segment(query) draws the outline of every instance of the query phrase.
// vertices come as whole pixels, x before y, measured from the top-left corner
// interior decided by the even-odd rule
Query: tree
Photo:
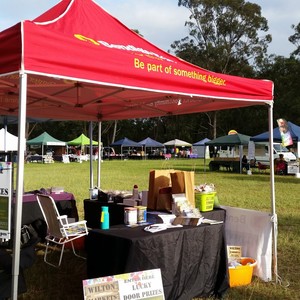
[[[255,66],[259,64],[264,59],[267,54],[267,47],[271,40],[271,35],[259,36],[257,32],[266,32],[268,28],[267,20],[261,16],[261,7],[255,4],[241,0],[179,0],[177,5],[186,7],[191,13],[190,20],[185,23],[189,30],[189,36],[174,42],[171,46],[176,55],[192,63],[216,72],[225,73],[240,76],[255,77]],[[207,114],[214,128],[212,136],[216,137],[216,124],[217,112]],[[234,118],[232,112],[221,112],[228,119]]]
[[[293,25],[292,24],[292,29],[296,30],[295,31],[295,33],[291,36],[290,36],[288,40],[297,47],[295,51],[292,52],[292,55],[296,56],[300,56],[300,24],[299,22],[297,26]]]
[[[261,76],[268,78],[274,82],[274,119],[284,118],[297,124],[300,124],[300,84],[299,80],[300,74],[300,60],[292,56],[289,58],[274,55],[270,57],[269,61],[265,62],[263,67],[261,71]]]
[[[268,24],[266,19],[261,16],[261,6],[242,0],[179,0],[178,5],[186,7],[191,12],[190,19],[185,25],[189,30],[189,37],[186,37],[179,41],[175,41],[171,46],[175,51],[175,54],[195,64],[216,72],[245,76],[245,72],[251,75],[252,71],[251,66],[262,59],[266,56],[268,43],[271,43],[271,35],[259,36],[257,32],[264,32],[268,31]]]

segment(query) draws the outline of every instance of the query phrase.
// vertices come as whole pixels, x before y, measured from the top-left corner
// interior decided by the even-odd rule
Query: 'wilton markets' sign
[[[0,240],[10,240],[11,210],[11,206],[12,172],[12,163],[10,162],[0,162]]]

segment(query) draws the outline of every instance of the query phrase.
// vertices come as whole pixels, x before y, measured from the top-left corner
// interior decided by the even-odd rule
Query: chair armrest
[[[62,216],[58,216],[57,219],[60,220],[63,225],[68,224],[68,216],[66,215],[60,215]]]
[[[81,220],[83,221],[72,222],[65,225],[65,227],[80,226],[81,225],[86,226],[87,221],[85,220]]]
[[[63,229],[66,233],[67,236],[72,236],[80,234],[88,234],[88,230],[86,224],[86,222],[88,221],[85,220],[81,221],[70,223],[63,225]]]

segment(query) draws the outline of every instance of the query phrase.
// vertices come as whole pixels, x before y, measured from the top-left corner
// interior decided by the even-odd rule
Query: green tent
[[[212,140],[205,143],[205,145],[214,146],[227,146],[244,145],[248,145],[250,138],[250,136],[237,133],[238,134],[233,134],[222,136]]]
[[[222,165],[226,164],[226,168],[227,166],[231,168],[232,168],[234,172],[240,171],[238,172],[242,174],[242,156],[244,152],[243,148],[244,146],[248,146],[248,144],[250,140],[250,136],[237,133],[235,134],[231,134],[219,137],[205,143],[206,146],[221,146],[233,147],[238,146],[239,150],[239,161],[234,161],[234,155],[232,151],[231,154],[226,157],[227,161],[225,164],[224,159],[224,157],[221,157],[222,160],[220,164],[219,159],[217,156],[213,161],[210,162],[210,169],[214,170],[214,168],[219,169],[219,166]]]
[[[69,145],[72,146],[89,146],[90,144],[90,138],[86,136],[83,134],[81,134],[81,135],[73,140],[72,140],[66,143]],[[98,145],[98,142],[94,141],[92,141],[92,145]]]
[[[40,135],[30,140],[27,140],[26,144],[30,146],[40,146],[42,150],[42,162],[44,162],[44,154],[44,146],[66,146],[66,142],[61,141],[53,137],[46,132],[45,132]],[[45,161],[46,162],[54,162],[51,155],[51,158],[45,158],[49,161]]]
[[[27,145],[31,145],[52,146],[65,146],[66,144],[66,142],[61,141],[53,137],[46,132],[43,133],[35,138],[26,141]]]

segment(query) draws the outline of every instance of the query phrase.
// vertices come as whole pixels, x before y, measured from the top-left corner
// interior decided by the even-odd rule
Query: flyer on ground
[[[83,280],[83,284],[84,300],[95,300],[99,299],[104,300],[131,300],[135,299],[156,300],[165,300],[164,294],[161,273],[160,269],[152,269],[143,271],[96,278]]]

